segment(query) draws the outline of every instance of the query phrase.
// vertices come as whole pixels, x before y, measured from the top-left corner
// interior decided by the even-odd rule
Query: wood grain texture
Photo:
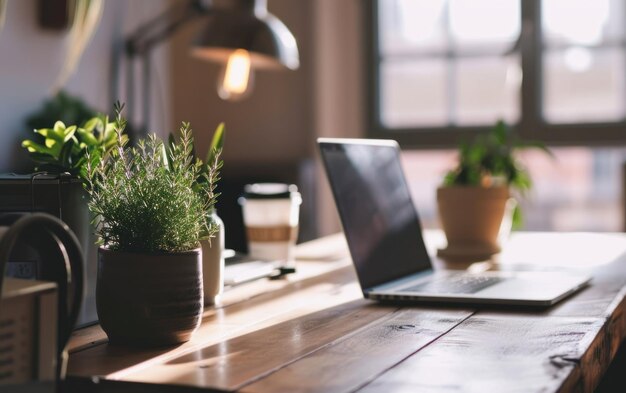
[[[460,310],[440,311],[415,308],[407,308],[395,312],[366,326],[350,335],[319,350],[281,369],[269,376],[244,387],[244,392],[347,392],[355,389],[389,369],[441,336],[470,316],[472,312]]]
[[[589,286],[583,290],[553,307],[547,310],[545,314],[556,316],[609,317],[622,300],[623,296],[622,292],[626,286],[626,254],[622,254],[610,263],[598,267],[588,272],[592,275],[592,280]],[[624,241],[626,244],[626,236]]]
[[[298,248],[304,255],[297,274],[287,280],[255,282],[226,292],[221,307],[205,309],[202,326],[192,341],[181,346],[145,351],[103,344],[101,333],[95,327],[75,337],[69,368],[70,375],[81,376],[99,375],[118,380],[154,382],[252,392],[278,391],[349,392],[356,391],[413,392],[417,391],[472,392],[508,391],[531,392],[593,392],[626,334],[626,253],[626,236],[589,234],[524,234],[515,237],[519,251],[532,251],[519,258],[517,252],[477,267],[510,271],[522,260],[526,270],[548,270],[552,262],[567,263],[573,258],[576,269],[590,272],[594,277],[589,287],[551,308],[544,310],[516,308],[506,312],[494,308],[475,310],[441,306],[417,307],[379,305],[363,299],[352,268],[345,256],[343,237],[321,239]],[[596,253],[588,248],[598,243],[607,246]],[[552,243],[557,244],[558,250],[548,248]]]
[[[360,392],[440,392],[544,392],[557,391],[591,342],[602,325],[603,320],[594,318],[537,317],[487,313],[472,316],[446,335],[364,387]]]
[[[626,338],[626,287],[616,297],[616,302],[609,306],[610,313],[603,320],[604,324],[596,334],[594,339],[586,349],[584,354],[579,358],[574,360],[575,368],[560,388],[560,392],[591,392],[595,390],[616,354],[620,346]]]
[[[140,349],[106,344],[98,345],[73,353],[69,360],[68,373],[73,376],[86,376],[97,375],[120,379],[151,366],[164,363],[170,360],[194,351],[223,341],[236,336],[242,335],[325,309],[362,298],[362,294],[354,278],[354,271],[350,266],[282,286],[279,290],[264,293],[226,307],[216,309],[212,308],[205,311],[202,324],[190,342],[180,346],[155,349]]]
[[[126,380],[164,382],[176,384],[192,384],[230,390],[236,390],[248,382],[268,374],[317,350],[364,329],[368,328],[382,320],[387,320],[397,308],[384,307],[360,300],[293,320],[192,352],[159,365],[128,376]]]

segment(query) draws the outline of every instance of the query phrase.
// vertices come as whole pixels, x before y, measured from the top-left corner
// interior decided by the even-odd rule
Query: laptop
[[[526,306],[550,306],[585,286],[590,280],[589,276],[567,272],[491,272],[471,273],[466,271],[434,270],[423,239],[420,221],[411,197],[401,164],[398,143],[388,140],[340,139],[319,138],[318,144],[340,217],[351,255],[364,297],[379,300],[515,305]]]

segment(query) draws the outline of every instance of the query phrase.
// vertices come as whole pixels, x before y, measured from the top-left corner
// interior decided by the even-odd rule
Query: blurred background
[[[129,61],[125,45],[137,29],[155,18],[186,7],[186,0],[90,0],[98,7],[79,30],[73,21],[53,17],[56,11],[69,7],[67,0],[0,0],[0,5],[0,99],[0,172],[30,172],[33,168],[19,142],[30,135],[37,122],[46,120],[44,103],[63,91],[80,101],[67,103],[71,111],[80,112],[82,104],[95,112],[111,112],[114,100],[128,101],[130,85],[136,101],[145,102],[150,111],[132,110],[130,121],[164,137],[177,129],[181,121],[191,121],[199,153],[207,150],[214,128],[223,120],[227,128],[219,213],[226,223],[227,247],[241,248],[245,243],[237,201],[243,184],[255,181],[280,181],[298,184],[303,196],[300,240],[305,240],[340,230],[328,187],[318,161],[315,143],[317,137],[369,137],[398,139],[403,148],[403,159],[415,201],[425,227],[437,227],[435,192],[445,173],[454,166],[457,145],[504,119],[524,138],[545,142],[554,150],[555,160],[535,151],[524,152],[523,159],[536,184],[525,200],[525,229],[547,231],[620,231],[624,229],[623,168],[626,157],[626,3],[615,0],[269,0],[266,8],[289,28],[297,42],[300,66],[295,70],[255,70],[250,93],[239,101],[222,100],[216,91],[224,67],[190,56],[190,46],[204,22],[201,17],[183,25],[149,51],[150,73],[139,63]],[[229,6],[242,0],[207,1],[212,6]],[[141,78],[146,77],[150,88],[147,98],[142,96]]]

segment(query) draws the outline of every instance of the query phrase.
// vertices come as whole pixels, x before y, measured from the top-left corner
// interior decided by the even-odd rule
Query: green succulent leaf
[[[93,131],[97,129],[95,128],[99,126],[101,127],[102,121],[102,119],[98,117],[94,117],[87,121],[82,127],[88,134],[93,135]]]
[[[51,155],[51,149],[46,146],[42,145],[31,140],[24,140],[22,143],[22,147],[26,148],[30,153],[42,154],[47,155]]]
[[[61,121],[56,121],[54,125],[53,130],[59,135],[63,135],[63,133],[66,127],[64,123]]]
[[[99,144],[100,142],[96,136],[93,133],[94,128],[90,128],[86,126],[83,128],[78,128],[77,131],[78,136],[82,144],[86,146],[95,146]]]

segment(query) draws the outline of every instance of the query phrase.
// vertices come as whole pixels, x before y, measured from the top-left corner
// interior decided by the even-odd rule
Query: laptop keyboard
[[[423,283],[400,290],[400,292],[416,292],[439,293],[466,294],[472,294],[504,280],[504,278],[495,276],[467,275],[462,274],[449,276],[439,277]]]

